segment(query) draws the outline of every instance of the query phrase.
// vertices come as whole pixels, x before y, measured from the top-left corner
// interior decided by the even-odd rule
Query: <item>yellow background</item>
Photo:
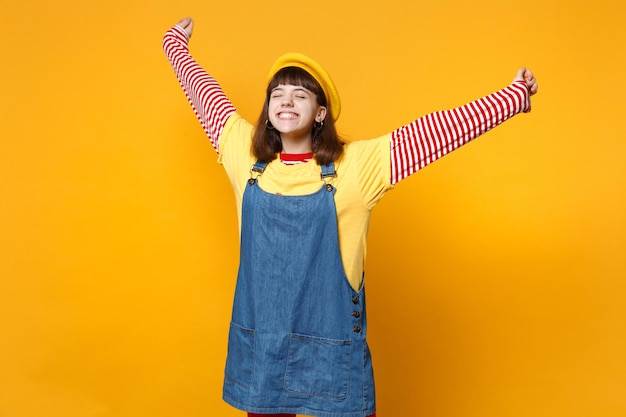
[[[195,417],[244,415],[221,402],[221,384],[238,250],[235,208],[230,187],[162,52],[161,34],[181,17],[191,15],[197,20],[191,52],[220,82],[241,113],[254,121],[260,108],[267,70],[277,55],[295,49],[313,56],[332,73],[345,104],[339,127],[349,140],[378,136],[431,111],[457,106],[506,86],[522,64],[534,70],[541,86],[530,114],[522,115],[399,184],[375,210],[370,231],[367,270],[370,338],[374,355],[380,417],[625,416],[626,412],[626,234],[624,83],[626,5],[616,1],[499,1],[423,0],[282,2],[275,1],[21,1],[4,0],[2,5],[0,91],[0,417]]]

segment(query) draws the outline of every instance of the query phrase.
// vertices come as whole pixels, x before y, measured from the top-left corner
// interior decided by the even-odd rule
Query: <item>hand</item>
[[[517,71],[514,81],[525,81],[526,85],[531,96],[537,93],[538,89],[538,85],[536,80],[532,72],[533,71],[528,70],[524,67]]]
[[[176,24],[180,27],[186,32],[188,38],[190,38],[193,32],[193,30],[194,22],[192,18],[188,17],[182,19]]]

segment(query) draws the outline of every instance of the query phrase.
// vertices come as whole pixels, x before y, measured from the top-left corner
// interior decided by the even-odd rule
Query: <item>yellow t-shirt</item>
[[[361,285],[366,254],[366,238],[372,209],[387,191],[392,188],[390,181],[390,133],[375,139],[353,142],[344,146],[344,153],[340,160],[334,162],[337,175],[331,182],[336,188],[335,199],[338,222],[339,245],[345,272],[351,285],[355,290],[359,290]],[[228,120],[221,134],[219,143],[220,149],[218,162],[223,164],[234,191],[237,204],[238,218],[241,226],[241,209],[243,194],[247,181],[251,176],[251,168],[256,160],[251,152],[251,140],[254,127],[235,112]],[[320,167],[314,159],[306,163],[291,165],[287,165],[275,158],[267,167],[258,180],[259,185],[264,191],[285,195],[303,195],[310,194],[320,189],[324,184],[320,177]]]

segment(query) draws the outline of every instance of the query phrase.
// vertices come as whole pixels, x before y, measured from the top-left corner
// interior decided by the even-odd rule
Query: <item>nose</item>
[[[286,107],[292,107],[293,105],[293,101],[291,97],[287,95],[286,95],[282,98],[281,102],[281,106]]]

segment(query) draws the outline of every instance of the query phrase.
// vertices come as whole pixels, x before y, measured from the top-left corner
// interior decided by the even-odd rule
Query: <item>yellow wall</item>
[[[194,417],[243,415],[221,402],[221,383],[238,247],[234,203],[229,186],[160,49],[161,34],[180,17],[192,15],[197,24],[191,48],[197,59],[214,74],[242,113],[253,120],[258,114],[267,69],[278,54],[296,49],[315,57],[331,71],[342,95],[344,109],[339,128],[350,140],[377,136],[428,112],[457,106],[507,85],[521,64],[534,69],[541,86],[531,114],[520,116],[399,185],[376,209],[371,226],[367,267],[371,341],[375,362],[380,416],[478,417],[626,416],[626,149],[624,116],[625,10],[623,2],[461,0],[308,2],[254,1],[10,1],[2,5],[0,83],[0,417]]]

